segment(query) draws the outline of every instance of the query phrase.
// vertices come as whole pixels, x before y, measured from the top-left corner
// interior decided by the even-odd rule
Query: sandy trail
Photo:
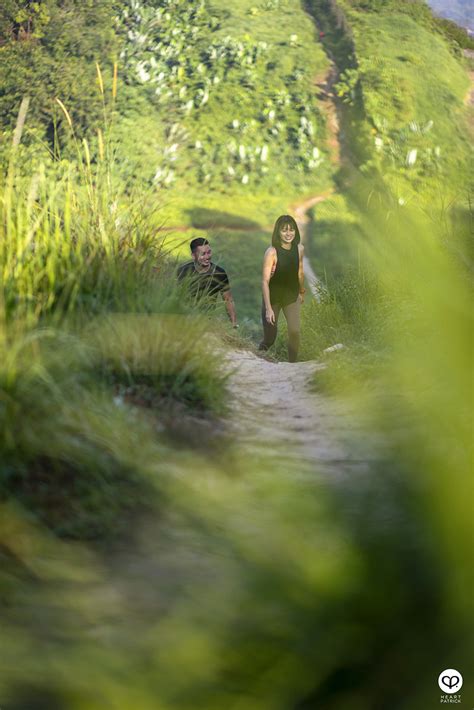
[[[363,423],[349,412],[348,405],[315,393],[311,385],[314,375],[326,365],[313,361],[294,363],[268,361],[248,351],[233,351],[227,355],[228,368],[231,373],[229,382],[232,399],[228,425],[238,447],[254,456],[266,461],[270,468],[276,461],[294,475],[313,476],[316,472],[339,480],[352,472],[366,470],[368,461],[375,455],[374,441],[369,441]]]
[[[231,395],[230,414],[227,424],[238,448],[273,463],[283,463],[291,473],[315,471],[329,473],[337,478],[350,471],[367,469],[367,463],[375,454],[375,441],[368,439],[365,427],[358,417],[348,411],[348,404],[315,393],[311,385],[315,374],[326,366],[315,361],[294,363],[269,361],[249,351],[235,350],[223,354],[227,369],[231,373],[229,382]],[[333,165],[339,166],[343,158],[340,143],[340,124],[333,88],[339,77],[336,65],[333,61],[327,72],[315,81],[323,107],[327,125],[329,158]],[[303,245],[309,243],[309,210],[333,196],[334,188],[329,188],[323,192],[306,196],[289,206],[289,210],[294,216],[299,228]],[[304,256],[304,271],[308,289],[307,298],[320,299],[325,287],[315,272],[308,257]],[[241,231],[259,231],[262,227],[237,227]],[[262,228],[271,234],[272,229],[270,225]]]

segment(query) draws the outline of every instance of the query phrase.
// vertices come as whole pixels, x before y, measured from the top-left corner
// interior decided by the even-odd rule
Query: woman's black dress
[[[277,253],[277,263],[275,271],[269,282],[270,300],[271,304],[283,307],[296,301],[299,293],[299,280],[298,276],[299,266],[299,253],[298,246],[293,240],[290,251],[278,246],[276,247]]]

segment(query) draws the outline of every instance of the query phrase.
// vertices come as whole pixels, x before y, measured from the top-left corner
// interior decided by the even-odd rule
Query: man
[[[215,301],[219,293],[221,293],[225,303],[226,310],[233,327],[238,328],[236,313],[229,282],[228,277],[224,269],[215,264],[211,261],[212,251],[208,240],[202,237],[197,237],[190,242],[192,260],[179,267],[177,274],[179,281],[186,280],[189,286],[189,292],[198,300],[206,298]]]

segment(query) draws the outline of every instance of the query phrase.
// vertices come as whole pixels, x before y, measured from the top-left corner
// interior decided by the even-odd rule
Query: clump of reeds
[[[57,167],[53,177],[43,164],[33,175],[21,171],[15,158],[27,109],[27,102],[23,102],[13,140],[10,161],[0,178],[0,272],[2,285],[0,301],[5,319],[23,318],[32,326],[46,315],[54,313],[59,318],[78,309],[97,313],[103,308],[120,308],[123,302],[130,308],[132,299],[139,299],[137,284],[143,283],[142,294],[156,269],[163,266],[164,258],[159,246],[156,224],[151,213],[144,208],[145,200],[134,202],[113,174],[113,156],[106,130],[99,130],[92,141],[85,138],[80,142],[75,139],[76,160],[63,162]],[[59,104],[74,135],[73,122],[64,104],[58,99]],[[102,77],[98,68],[100,89],[104,92]],[[116,73],[114,78],[113,99],[116,91]],[[108,120],[104,102],[104,122]]]

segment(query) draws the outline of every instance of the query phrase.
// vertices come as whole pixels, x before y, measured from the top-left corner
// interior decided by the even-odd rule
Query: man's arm
[[[237,327],[237,319],[235,307],[234,303],[230,289],[228,289],[224,291],[223,290],[222,294],[225,304],[226,310],[233,327]]]

